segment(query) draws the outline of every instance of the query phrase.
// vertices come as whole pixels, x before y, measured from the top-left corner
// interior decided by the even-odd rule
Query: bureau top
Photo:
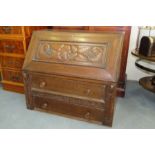
[[[124,32],[111,32],[97,33],[93,32],[71,31],[37,31],[33,33],[24,64],[23,69],[24,71],[28,71],[44,73],[51,74],[58,74],[67,76],[71,76],[85,78],[100,80],[117,82],[120,69],[121,55],[124,36]]]

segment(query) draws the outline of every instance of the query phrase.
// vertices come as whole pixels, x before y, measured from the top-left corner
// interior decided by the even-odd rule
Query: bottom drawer
[[[3,79],[3,80],[8,81],[14,82],[23,83],[23,80],[22,73],[18,71],[4,70],[2,71]]]
[[[99,122],[103,122],[104,118],[104,109],[96,109],[92,107],[84,106],[81,104],[78,105],[77,102],[81,103],[86,101],[70,97],[55,95],[54,94],[50,95],[42,94],[38,93],[40,94],[35,94],[32,98],[33,103],[32,103],[34,107],[48,111],[53,112],[55,112],[72,116],[82,118],[88,120],[96,121]]]

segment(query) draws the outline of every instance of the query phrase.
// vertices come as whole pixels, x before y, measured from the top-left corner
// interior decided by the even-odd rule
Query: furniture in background
[[[61,30],[81,30],[91,32],[105,32],[109,31],[114,32],[123,32],[125,33],[123,46],[121,58],[121,62],[119,78],[118,86],[117,91],[118,96],[119,96],[123,97],[125,94],[126,78],[127,80],[126,73],[126,69],[128,53],[129,44],[131,28],[130,26],[53,26],[52,29]]]
[[[1,83],[1,76],[2,78],[1,73],[1,62],[0,65],[0,85]]]
[[[39,31],[33,33],[32,37],[23,67],[23,74],[25,86],[26,101],[28,109],[39,109],[46,111],[53,112],[75,117],[89,121],[98,122],[107,125],[112,126],[113,116],[115,104],[116,92],[117,84],[119,76],[124,35],[124,32],[95,33],[91,32],[49,31]]]
[[[152,69],[141,64],[140,63],[140,62],[145,61],[154,62],[155,64],[155,56],[151,56],[147,57],[149,56],[144,56],[139,54],[139,51],[135,50],[133,52],[132,50],[132,55],[137,56],[135,57],[139,57],[138,58],[135,63],[136,66],[141,69],[145,71],[150,72],[155,74],[155,69]],[[150,91],[155,93],[155,75],[153,76],[144,77],[139,80],[139,84],[144,88]]]
[[[138,58],[135,62],[135,66],[144,71],[149,72],[155,74],[155,69],[153,69],[141,63],[143,62],[147,62],[155,65],[155,40],[154,42],[155,34],[155,27],[149,26],[142,26],[144,27],[139,27],[139,29],[137,37],[137,42],[135,50],[134,49],[131,53]],[[155,76],[147,76],[149,77],[144,77],[139,80],[139,84],[146,89],[155,93]]]
[[[39,27],[31,26],[0,26],[0,60],[2,76],[2,85],[5,90],[16,91],[14,92],[19,92],[23,93],[24,91],[23,79],[21,71],[23,64],[26,52],[31,36],[31,35],[34,30],[47,29],[47,27],[37,26]]]

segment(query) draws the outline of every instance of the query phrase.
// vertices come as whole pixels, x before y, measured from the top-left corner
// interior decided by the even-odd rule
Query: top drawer
[[[21,26],[0,26],[0,34],[21,34],[22,32]]]
[[[104,102],[105,97],[106,85],[102,84],[92,83],[93,82],[82,81],[77,79],[73,79],[68,77],[59,76],[55,75],[50,76],[39,74],[33,74],[31,75],[32,89],[36,88],[37,89],[48,91],[60,93],[68,95],[73,95],[81,97],[82,96],[91,99],[98,99],[103,101]]]
[[[24,46],[22,41],[8,40],[0,40],[0,53],[11,53],[11,54],[15,53],[20,54],[24,54]]]

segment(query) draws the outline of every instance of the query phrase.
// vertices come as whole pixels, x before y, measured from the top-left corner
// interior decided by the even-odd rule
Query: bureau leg
[[[102,121],[102,125],[106,125],[112,127],[112,121],[113,123],[112,119],[108,118],[105,118],[103,122]]]
[[[34,110],[34,106],[30,105],[27,104],[27,109],[32,110]]]
[[[21,72],[23,73],[23,77],[24,83],[25,84],[24,87],[26,99],[26,105],[27,109],[32,110],[34,109],[34,106],[31,104],[29,103],[32,103],[32,97],[30,93],[30,88],[28,84],[26,83],[30,83],[31,84],[30,78],[28,73],[27,75],[27,72],[23,72],[25,71]]]

